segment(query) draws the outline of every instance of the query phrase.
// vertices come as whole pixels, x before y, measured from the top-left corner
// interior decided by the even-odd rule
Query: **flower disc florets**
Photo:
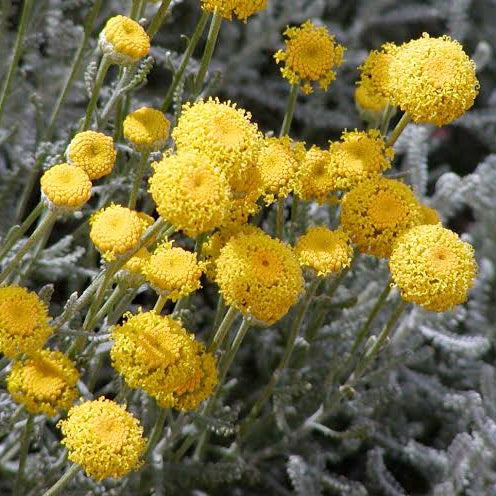
[[[68,449],[68,459],[82,467],[87,474],[97,480],[101,480],[109,477],[120,478],[137,469],[143,464],[141,458],[145,448],[146,440],[143,436],[143,429],[137,419],[122,406],[112,401],[100,397],[98,400],[85,402],[70,409],[67,419],[60,421],[57,425],[62,431],[63,437],[61,443]]]
[[[48,309],[35,293],[17,286],[0,287],[0,352],[8,357],[13,358],[22,353],[31,354],[41,348],[53,331],[49,323]]]
[[[83,169],[92,181],[110,174],[115,165],[116,157],[116,152],[112,137],[91,130],[77,133],[71,141],[67,149],[66,154],[67,160],[69,164]]]
[[[418,202],[413,193],[407,185],[395,180],[379,177],[362,182],[344,196],[341,205],[341,225],[343,229],[357,246],[361,252],[382,258],[389,257],[394,241],[407,229],[420,223],[421,216]]]
[[[201,0],[202,9],[208,12],[216,11],[220,16],[231,21],[234,15],[239,19],[246,22],[247,18],[259,11],[264,10],[267,6],[267,0]]]
[[[251,316],[262,323],[271,324],[283,317],[297,300],[303,288],[303,280],[299,263],[292,249],[280,241],[272,238],[261,230],[250,232],[241,232],[231,237],[221,251],[216,264],[216,281],[227,304],[233,306],[243,313]]]
[[[8,391],[16,402],[23,404],[28,412],[32,414],[42,414],[52,417],[71,407],[78,394],[76,384],[79,378],[79,373],[69,358],[59,351],[43,350],[34,354],[28,359],[16,362],[7,378]]]
[[[129,65],[136,62],[141,58],[147,56],[150,50],[150,40],[148,35],[141,25],[132,19],[122,15],[118,15],[109,19],[106,24],[99,37],[99,46],[103,53],[108,56],[113,63],[121,65]]]
[[[286,42],[286,50],[280,50],[273,55],[277,63],[284,62],[281,73],[291,84],[302,84],[302,91],[307,94],[312,93],[313,89],[311,83],[316,81],[322,90],[326,90],[331,82],[335,79],[336,75],[333,68],[341,65],[343,61],[344,47],[336,43],[335,39],[325,27],[316,27],[311,21],[307,21],[299,27],[287,28],[284,34],[287,38]]]
[[[395,244],[389,262],[392,278],[399,288],[402,296],[406,301],[418,304],[429,310],[439,312],[448,310],[466,301],[468,292],[472,286],[477,272],[477,267],[472,246],[460,240],[457,234],[437,224],[416,226],[405,232]]]
[[[149,152],[161,150],[164,147],[169,136],[170,126],[170,122],[161,111],[152,108],[142,107],[127,115],[123,123],[123,130],[124,136],[136,150]]]

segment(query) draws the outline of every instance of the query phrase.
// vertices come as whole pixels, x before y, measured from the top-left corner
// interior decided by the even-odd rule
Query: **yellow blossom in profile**
[[[353,250],[349,236],[340,230],[331,230],[323,226],[309,228],[304,235],[300,237],[295,246],[295,253],[299,260],[301,265],[309,268],[316,272],[317,276],[324,277],[341,272],[345,268],[350,266],[353,254]]]
[[[330,34],[325,27],[317,27],[311,21],[307,21],[298,27],[288,27],[284,33],[287,38],[285,42],[287,49],[277,51],[274,56],[277,63],[285,63],[281,69],[282,76],[292,84],[301,84],[302,92],[308,94],[313,92],[312,82],[317,82],[321,90],[326,90],[336,76],[334,68],[341,65],[343,61],[344,47],[336,43],[334,36]]]
[[[203,273],[203,264],[199,263],[196,254],[178,247],[173,247],[173,242],[164,242],[158,246],[143,267],[142,271],[148,281],[159,294],[165,295],[174,302],[188,295],[201,287],[200,279]]]
[[[334,185],[334,189],[342,190],[346,190],[350,189],[366,179],[376,176],[391,167],[391,161],[394,156],[393,148],[386,145],[378,130],[372,129],[368,131],[360,131],[344,132],[340,141],[331,143],[330,150],[331,167]]]
[[[345,194],[341,203],[341,225],[343,229],[357,246],[361,252],[383,258],[390,256],[393,243],[405,230],[420,223],[421,216],[418,202],[410,188],[403,183],[392,179],[378,177],[363,182],[349,192]]]
[[[140,151],[158,151],[164,147],[169,136],[170,126],[170,122],[160,110],[147,107],[142,107],[127,115],[123,123],[123,132],[124,136],[132,145],[136,149]]]
[[[261,148],[258,160],[258,164],[264,189],[264,197],[267,205],[273,203],[276,199],[287,197],[292,191],[295,185],[296,177],[300,162],[304,158],[305,152],[303,143],[294,143],[287,135],[281,138],[265,138],[265,145]]]
[[[114,260],[117,256],[124,255],[138,246],[141,237],[147,229],[149,222],[146,218],[142,217],[135,211],[119,205],[112,204],[110,206],[100,210],[94,214],[90,219],[90,238],[105,260],[110,261]]]
[[[161,216],[175,226],[178,230],[182,230],[190,236],[194,237],[202,233],[207,232],[221,225],[230,203],[230,193],[228,184],[223,175],[213,167],[207,157],[197,151],[181,151],[177,154],[165,156],[160,162],[153,164],[154,172],[149,182],[149,190]]]
[[[466,301],[468,292],[472,286],[477,272],[477,266],[474,256],[474,251],[471,245],[460,240],[457,234],[438,224],[434,225],[422,225],[411,228],[402,235],[395,244],[389,262],[390,269],[393,280],[400,290],[402,296],[406,301],[418,304],[431,311],[442,312]]]
[[[92,184],[88,176],[85,171],[77,167],[72,166],[66,163],[62,163],[53,166],[44,173],[40,180],[41,189],[43,198],[50,209],[57,209],[64,212],[69,212],[81,207],[90,199]]]
[[[128,65],[136,62],[141,58],[147,56],[150,50],[150,40],[148,35],[141,25],[132,19],[122,15],[118,15],[109,19],[100,34],[99,39],[99,45],[102,52],[110,58],[113,63],[121,65]]]
[[[31,292],[24,288],[15,286],[0,287],[0,352],[9,358],[13,358],[22,353],[31,354],[42,348],[48,338],[52,334],[53,330],[49,324],[50,319],[47,307],[34,292]]]
[[[202,9],[208,12],[212,12],[216,11],[219,15],[226,19],[231,20],[235,16],[239,19],[246,22],[247,18],[260,11],[266,9],[268,0],[201,0]]]
[[[145,450],[146,440],[143,436],[143,429],[138,420],[121,405],[101,397],[93,401],[87,401],[70,409],[66,419],[59,421],[57,425],[61,430],[63,435],[61,442],[68,450],[68,459],[83,468],[86,474],[98,480],[123,477],[133,470],[139,469],[142,464],[142,456]]]
[[[476,76],[475,64],[464,51],[460,43],[447,36],[432,38],[426,32],[420,38],[401,45],[392,58],[389,68],[390,81],[389,85],[390,97],[393,103],[409,114],[414,123],[429,123],[439,126],[448,124],[462,115],[472,106],[479,89],[479,83]]]
[[[328,150],[324,150],[316,146],[312,146],[307,152],[301,163],[297,176],[295,187],[295,192],[305,201],[315,200],[320,204],[324,204],[327,200],[329,196],[334,190],[334,177],[332,171],[333,167],[331,161],[331,157]]]
[[[69,358],[59,351],[41,350],[25,360],[15,362],[13,367],[7,378],[7,388],[10,394],[15,401],[25,406],[26,410],[32,414],[42,414],[52,417],[65,410],[70,409],[78,394],[76,386],[79,377],[79,373]]]
[[[441,220],[437,211],[434,209],[424,204],[419,205],[421,215],[421,219],[420,224],[440,224]]]
[[[210,393],[217,382],[217,372],[212,373],[211,367],[215,368],[215,360],[205,352],[204,346],[182,327],[181,323],[170,316],[162,316],[152,312],[144,312],[135,315],[127,314],[123,323],[112,328],[113,343],[111,351],[112,365],[122,375],[130,388],[141,388],[157,400],[158,404],[164,408],[173,407],[181,409],[193,409]]]
[[[69,164],[83,169],[91,180],[95,180],[110,174],[115,165],[116,159],[116,152],[112,137],[106,135],[102,133],[89,130],[83,132],[77,133],[71,141],[67,149],[66,154],[67,160]]]
[[[303,280],[301,270],[297,259],[291,248],[280,241],[272,238],[261,230],[246,232],[241,232],[231,237],[221,251],[216,263],[216,281],[227,304],[236,308],[244,314],[251,316],[263,324],[270,325],[283,317],[297,300],[303,288]]]

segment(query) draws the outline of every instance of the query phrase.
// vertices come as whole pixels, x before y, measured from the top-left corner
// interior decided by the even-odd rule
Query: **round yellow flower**
[[[405,43],[397,50],[392,59],[389,67],[390,83],[389,87],[391,100],[403,110],[408,113],[415,123],[430,123],[440,126],[448,124],[462,115],[472,106],[478,93],[479,85],[476,75],[475,63],[468,57],[459,43],[447,36],[432,39],[428,34],[424,33],[421,38]]]
[[[331,160],[332,174],[334,181],[334,189],[343,190],[347,190],[352,188],[364,180],[378,175],[385,170],[390,168],[394,153],[392,147],[387,146],[381,136],[378,130],[373,129],[368,131],[360,131],[344,132],[340,141],[331,143],[329,151]]]
[[[68,163],[84,170],[88,175],[91,180],[99,179],[111,173],[115,165],[116,159],[116,152],[112,137],[91,130],[78,133],[74,136],[67,149],[66,154]]]
[[[295,246],[295,252],[299,260],[301,265],[309,268],[315,271],[319,277],[326,277],[332,274],[338,273],[351,264],[353,249],[351,245],[351,241],[347,234],[338,229],[334,231],[322,226],[309,228],[306,234],[300,237]]]
[[[161,111],[147,107],[142,107],[127,115],[123,123],[123,129],[124,137],[131,143],[133,147],[140,151],[158,151],[164,147],[169,136],[170,126],[170,122]]]
[[[258,164],[264,189],[264,195],[267,206],[272,203],[277,199],[287,197],[293,190],[299,165],[305,154],[304,146],[302,143],[294,144],[288,136],[280,138],[265,138],[265,146],[262,147],[259,155]]]
[[[298,261],[291,248],[280,241],[272,238],[258,228],[256,231],[246,233],[242,232],[232,237],[222,249],[216,265],[216,281],[227,304],[265,324],[270,325],[283,317],[297,300],[303,288],[303,280],[301,271]]]
[[[230,20],[235,16],[239,19],[246,22],[247,18],[260,11],[266,9],[268,0],[201,0],[202,9],[208,12],[218,11],[216,12],[224,18]]]
[[[17,286],[0,287],[0,351],[8,357],[13,358],[22,353],[30,354],[42,348],[48,338],[52,334],[53,330],[49,324],[50,317],[46,306],[35,293]]]
[[[61,443],[68,449],[68,459],[82,467],[87,475],[97,480],[101,480],[109,477],[120,478],[137,469],[143,464],[141,458],[145,448],[146,440],[143,436],[143,429],[137,419],[122,406],[102,397],[97,400],[89,401],[73,407],[69,412],[67,419],[59,421],[57,425],[62,431],[63,437]]]
[[[389,261],[389,265],[393,280],[398,286],[404,299],[409,302],[418,304],[429,310],[439,312],[448,310],[466,301],[468,292],[472,286],[477,272],[477,267],[472,246],[460,240],[457,234],[438,225],[422,225],[411,228],[402,235],[395,244]]]
[[[307,152],[301,163],[297,176],[295,187],[295,191],[303,200],[308,201],[315,199],[320,204],[324,204],[327,200],[330,194],[335,190],[334,183],[333,168],[329,151],[323,150],[316,146],[312,146]]]
[[[77,167],[72,166],[66,163],[54,165],[43,174],[40,181],[42,194],[49,208],[53,209],[57,209],[68,212],[81,207],[90,199],[92,185],[90,180],[85,171]]]
[[[160,294],[166,295],[171,301],[176,301],[195,291],[201,287],[200,279],[203,272],[203,264],[198,262],[196,254],[183,249],[179,247],[173,247],[173,242],[166,242],[159,245],[143,267],[143,273],[154,289]]]
[[[287,28],[284,34],[288,39],[285,41],[286,49],[277,51],[274,56],[277,63],[284,62],[281,72],[284,78],[292,84],[302,84],[302,91],[306,94],[313,93],[312,82],[316,81],[322,90],[326,90],[331,82],[335,79],[336,75],[333,68],[341,65],[343,61],[344,47],[336,43],[335,39],[325,27],[316,27],[311,21],[307,21],[299,27]]]
[[[141,25],[132,19],[122,15],[118,15],[109,19],[100,34],[99,39],[99,45],[102,52],[108,56],[114,64],[127,65],[137,62],[141,58],[147,56],[150,50],[150,40],[148,35]]]
[[[15,362],[13,367],[7,378],[7,388],[13,399],[17,402],[23,404],[28,412],[32,414],[42,414],[52,417],[71,407],[78,394],[76,386],[79,377],[79,373],[69,358],[59,351],[42,350],[25,360]]]
[[[363,182],[346,194],[341,202],[341,224],[343,229],[357,246],[361,252],[383,258],[390,256],[393,243],[405,230],[420,223],[421,216],[418,202],[413,193],[407,185],[395,180],[378,177]]]
[[[246,189],[253,190],[254,184],[247,185],[246,181],[253,182],[257,171],[256,167],[260,149],[263,143],[263,136],[258,129],[257,125],[251,122],[251,114],[233,104],[229,101],[224,102],[211,98],[205,101],[201,100],[194,103],[186,103],[183,107],[180,117],[176,126],[173,130],[172,135],[178,151],[189,150],[196,150],[207,159],[224,174],[228,181],[232,190],[241,194],[246,195]]]
[[[141,237],[149,226],[149,220],[142,217],[135,211],[119,205],[112,204],[110,206],[100,210],[90,217],[90,238],[105,260],[112,261],[119,255],[124,255],[138,246]]]
[[[440,224],[441,220],[437,211],[424,204],[419,205],[421,215],[421,219],[420,224]]]
[[[156,399],[159,405],[164,408],[173,407],[185,409],[193,403],[193,398],[201,398],[192,409],[211,392],[217,381],[217,375],[210,370],[216,365],[213,357],[208,358],[204,346],[182,327],[181,323],[170,316],[162,316],[152,312],[145,312],[135,315],[128,314],[122,324],[112,328],[113,343],[111,351],[112,364],[125,379],[130,388],[141,388]]]
[[[160,162],[153,164],[154,172],[149,183],[149,190],[157,206],[157,210],[162,217],[187,234],[193,237],[218,227],[222,222],[230,202],[230,194],[228,185],[224,177],[215,169],[207,158],[199,152],[191,151],[181,151],[177,154],[166,156]]]

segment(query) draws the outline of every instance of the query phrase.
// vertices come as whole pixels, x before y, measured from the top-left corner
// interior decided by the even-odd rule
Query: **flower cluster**
[[[267,6],[268,0],[201,0],[202,8],[208,12],[216,12],[225,19],[231,20],[235,16],[239,19],[246,22],[247,18],[259,11],[264,10]]]

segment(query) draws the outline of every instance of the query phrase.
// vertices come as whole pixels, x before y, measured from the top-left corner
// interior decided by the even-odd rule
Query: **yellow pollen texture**
[[[123,123],[123,133],[125,138],[139,151],[157,151],[164,147],[169,136],[170,126],[170,122],[161,111],[152,108],[142,107],[127,115]]]

